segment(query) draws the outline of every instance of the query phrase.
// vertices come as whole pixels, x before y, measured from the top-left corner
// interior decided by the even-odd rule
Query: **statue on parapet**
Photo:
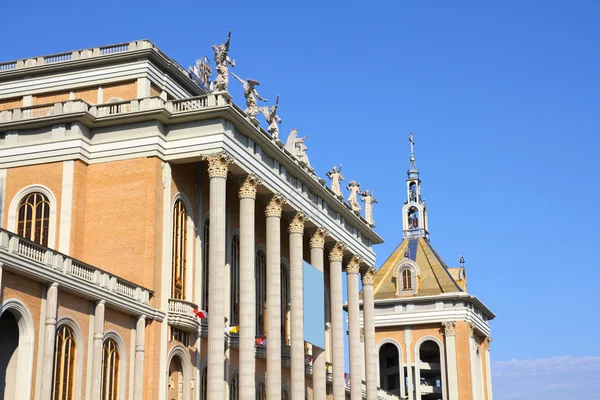
[[[353,211],[358,212],[360,212],[361,208],[361,207],[358,201],[357,196],[361,194],[360,187],[360,183],[357,182],[353,180],[348,183],[347,188],[350,192],[350,194],[347,200],[350,205],[351,206]]]
[[[214,60],[216,64],[217,78],[214,85],[214,92],[226,92],[228,85],[228,64],[235,68],[235,61],[230,58],[228,54],[230,42],[231,35],[231,31],[230,29],[227,40],[225,43],[218,45],[213,45],[212,47],[214,51]]]
[[[341,190],[340,181],[344,181],[345,180],[342,174],[341,173],[342,166],[340,163],[340,167],[334,166],[331,170],[326,173],[326,176],[332,180],[331,186],[331,190],[339,197],[343,197],[342,191]]]
[[[267,130],[271,135],[273,139],[279,139],[279,130],[278,123],[281,124],[282,122],[281,118],[277,114],[279,98],[278,94],[275,105],[270,107],[262,107],[258,110],[264,115],[267,122],[269,124]]]
[[[246,101],[247,107],[244,111],[248,117],[254,118],[258,115],[259,111],[257,104],[257,99],[266,102],[267,100],[259,95],[255,87],[260,85],[260,82],[253,79],[244,80],[236,75],[235,73],[231,72],[231,75],[242,84]]]
[[[360,193],[361,199],[365,204],[365,219],[371,226],[375,225],[373,217],[373,205],[378,203],[374,196],[372,191],[366,190],[364,192]]]
[[[290,152],[298,161],[302,161],[310,168],[310,164],[306,152],[308,149],[305,143],[307,136],[302,137],[298,137],[298,130],[294,128],[291,131],[286,141],[286,145],[285,146],[286,150]]]

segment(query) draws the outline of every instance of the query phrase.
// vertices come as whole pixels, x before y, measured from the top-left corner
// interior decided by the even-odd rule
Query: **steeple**
[[[419,172],[417,168],[414,153],[414,147],[415,143],[411,132],[409,137],[411,156],[409,169],[407,172],[407,200],[403,208],[403,238],[408,239],[421,237],[428,238],[428,229],[427,212],[425,204],[421,197],[421,182],[419,176]]]

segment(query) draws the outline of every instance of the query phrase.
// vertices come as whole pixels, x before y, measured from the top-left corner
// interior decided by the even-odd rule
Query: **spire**
[[[418,173],[419,173],[415,162],[414,151],[414,143],[412,135],[413,135],[411,131],[410,133],[409,140],[411,149],[410,166],[408,172],[408,177],[411,178],[418,178]]]

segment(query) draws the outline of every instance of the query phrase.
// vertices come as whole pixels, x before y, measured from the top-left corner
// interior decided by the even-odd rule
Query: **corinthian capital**
[[[366,285],[373,285],[374,283],[375,268],[371,267],[363,274],[362,279],[363,286]]]
[[[470,324],[468,326],[468,333],[469,337],[473,338],[474,336],[474,325]]]
[[[444,328],[444,333],[446,337],[453,336],[455,336],[455,322],[448,322],[442,324]]]
[[[335,261],[340,261],[340,263],[343,259],[343,254],[346,248],[346,244],[345,246],[342,242],[337,242],[333,247],[331,250],[329,254],[329,258],[330,262]]]
[[[247,198],[256,199],[257,187],[261,182],[259,178],[252,174],[246,177],[242,183],[239,190],[239,199]]]
[[[351,260],[349,262],[346,267],[346,273],[349,274],[358,274],[360,270],[360,265],[361,261],[360,257],[356,256],[353,256]]]
[[[208,173],[210,178],[217,177],[227,178],[228,168],[234,161],[233,158],[223,151],[222,153],[214,154],[215,155],[204,156],[203,159],[208,162]]]
[[[304,230],[305,223],[308,221],[308,217],[306,217],[302,211],[300,211],[296,213],[292,219],[288,229],[289,234],[290,233],[298,233],[303,234]]]
[[[280,194],[275,194],[270,200],[266,206],[265,213],[266,217],[281,217],[283,205],[287,202],[285,200]]]
[[[491,346],[492,338],[488,336],[489,337],[486,337],[483,344],[484,344],[484,349],[487,351],[489,351]]]
[[[325,238],[328,234],[328,232],[323,228],[318,228],[314,234],[312,236],[310,240],[310,248],[319,248],[323,249],[324,247],[325,242]]]

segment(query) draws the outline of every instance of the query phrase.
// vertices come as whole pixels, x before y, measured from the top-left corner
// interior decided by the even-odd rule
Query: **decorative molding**
[[[363,342],[364,342],[365,338],[365,333],[364,328],[361,328],[359,334],[360,332],[360,341]]]
[[[329,234],[327,230],[323,228],[318,228],[314,233],[311,238],[310,241],[310,248],[319,248],[323,249],[325,244],[325,239],[328,234]]]
[[[340,262],[344,260],[343,259],[344,252],[347,248],[347,247],[344,243],[340,242],[336,242],[333,247],[330,251],[329,256],[329,261],[332,262],[336,261]]]
[[[245,198],[256,199],[257,187],[261,182],[261,181],[257,176],[253,174],[249,174],[243,181],[240,187],[239,192],[239,198],[241,199]]]
[[[271,198],[266,207],[265,212],[266,217],[274,217],[281,218],[282,210],[283,206],[288,202],[279,194],[274,194]]]
[[[346,273],[349,274],[358,274],[360,270],[361,259],[357,256],[353,256],[349,262],[346,267]]]
[[[468,333],[470,338],[473,338],[474,336],[474,325],[472,324],[468,324]]]
[[[298,211],[294,216],[291,221],[289,226],[288,231],[290,234],[295,233],[303,234],[304,232],[305,223],[308,221],[308,217],[301,211]]]
[[[363,286],[366,285],[372,285],[374,284],[375,270],[372,266],[362,275],[362,280]]]
[[[483,343],[485,351],[489,351],[491,346],[492,340],[493,339],[489,336],[487,337],[486,337]]]
[[[451,336],[455,336],[455,322],[445,322],[447,323],[443,323],[442,325],[444,329],[444,335],[447,337]]]
[[[208,173],[210,178],[220,177],[225,178],[227,177],[229,165],[233,164],[234,160],[230,155],[225,152],[221,152],[216,154],[207,156],[203,156],[202,159],[208,162]]]

